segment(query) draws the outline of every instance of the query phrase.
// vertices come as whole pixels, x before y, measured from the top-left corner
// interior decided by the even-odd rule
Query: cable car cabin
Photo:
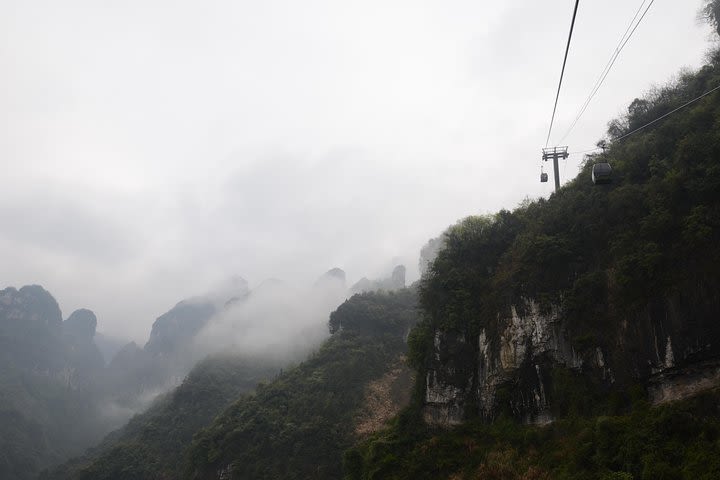
[[[612,169],[609,163],[597,163],[593,165],[592,172],[592,180],[593,184],[597,185],[608,184],[612,182]]]
[[[548,182],[548,174],[543,172],[542,172],[540,176],[540,180],[543,184],[544,183]]]

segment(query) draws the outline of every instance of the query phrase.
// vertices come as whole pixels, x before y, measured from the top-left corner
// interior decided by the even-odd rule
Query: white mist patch
[[[101,417],[113,428],[117,428],[123,425],[132,417],[147,410],[159,397],[179,385],[172,382],[161,386],[144,391],[135,398],[129,403],[125,403],[113,400],[101,406],[100,412]]]
[[[246,297],[229,304],[222,312],[211,319],[208,324],[195,338],[193,349],[194,357],[199,358],[215,352],[232,351],[255,357],[294,360],[300,359],[329,336],[327,324],[330,313],[348,297],[344,282],[326,279],[309,288],[294,288],[278,280],[268,280],[255,289]]]

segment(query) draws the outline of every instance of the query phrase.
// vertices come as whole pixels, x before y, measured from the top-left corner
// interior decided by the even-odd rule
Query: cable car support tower
[[[553,166],[554,176],[555,190],[556,192],[560,189],[559,166],[558,159],[567,159],[569,155],[567,146],[560,147],[544,148],[543,149],[542,161],[547,161],[551,159],[553,160]]]

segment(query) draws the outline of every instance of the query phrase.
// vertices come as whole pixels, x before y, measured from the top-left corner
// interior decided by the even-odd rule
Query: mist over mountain
[[[48,291],[39,286],[27,286],[18,290],[11,287],[0,291],[0,378],[5,400],[1,406],[6,413],[1,426],[9,433],[4,439],[8,454],[0,469],[3,478],[31,478],[42,469],[81,452],[112,430],[121,427],[127,420],[163,399],[166,393],[180,386],[194,367],[207,358],[222,356],[249,368],[224,390],[215,406],[216,411],[240,391],[250,390],[257,382],[283,367],[302,360],[328,338],[327,318],[350,294],[345,283],[345,272],[336,267],[322,275],[309,287],[295,287],[276,279],[266,280],[251,290],[244,279],[236,275],[204,294],[181,301],[154,321],[148,340],[142,347],[132,341],[123,346],[96,335],[99,322],[95,314],[87,309],[78,309],[63,320],[59,305]],[[373,281],[374,288],[390,290],[404,286],[403,267],[397,267],[387,279]],[[110,360],[106,361],[98,345],[103,347]]]
[[[43,467],[79,453],[87,446],[98,441],[107,429],[101,410],[96,402],[100,397],[104,359],[93,342],[96,324],[95,314],[88,310],[78,310],[63,321],[59,306],[51,294],[39,286],[25,286],[18,290],[11,287],[0,291],[0,393],[0,431],[0,449],[3,453],[0,465],[0,478],[31,478]]]
[[[346,290],[344,273],[333,269],[304,291],[277,280],[265,282],[212,317],[196,334],[194,347],[247,350],[259,358],[272,352],[295,352],[284,336],[303,339],[302,345],[322,345],[314,351],[296,352],[305,359],[228,403],[170,452],[163,452],[157,439],[145,443],[109,439],[100,455],[88,454],[49,474],[48,478],[117,478],[131,470],[140,478],[224,479],[229,478],[413,478],[512,479],[713,478],[719,474],[717,436],[720,426],[718,367],[718,233],[720,229],[716,123],[720,110],[718,97],[707,97],[655,127],[586,160],[580,175],[547,199],[527,200],[514,210],[467,217],[430,239],[420,253],[421,281],[405,289],[405,269],[400,265],[381,280],[362,279]],[[701,70],[683,73],[675,82],[631,103],[626,115],[610,123],[609,138],[619,138],[718,85],[720,57],[716,52]],[[611,161],[616,169],[612,184],[597,188],[589,178],[594,163]],[[325,320],[327,331],[319,330],[315,310],[341,301]],[[147,416],[135,426],[142,432],[158,431]]]
[[[69,2],[6,0],[0,8],[0,172],[0,480],[716,480],[720,472],[720,0],[567,2],[419,2],[415,1],[211,2]]]
[[[108,364],[113,358],[129,341],[121,339],[115,337],[107,336],[100,332],[96,332],[95,336],[93,340],[95,344],[102,354],[106,364]]]

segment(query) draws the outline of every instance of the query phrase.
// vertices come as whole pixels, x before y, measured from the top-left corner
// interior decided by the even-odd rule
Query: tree
[[[720,35],[720,0],[706,0],[705,4],[700,12],[700,18],[706,21],[715,28],[716,32]]]

